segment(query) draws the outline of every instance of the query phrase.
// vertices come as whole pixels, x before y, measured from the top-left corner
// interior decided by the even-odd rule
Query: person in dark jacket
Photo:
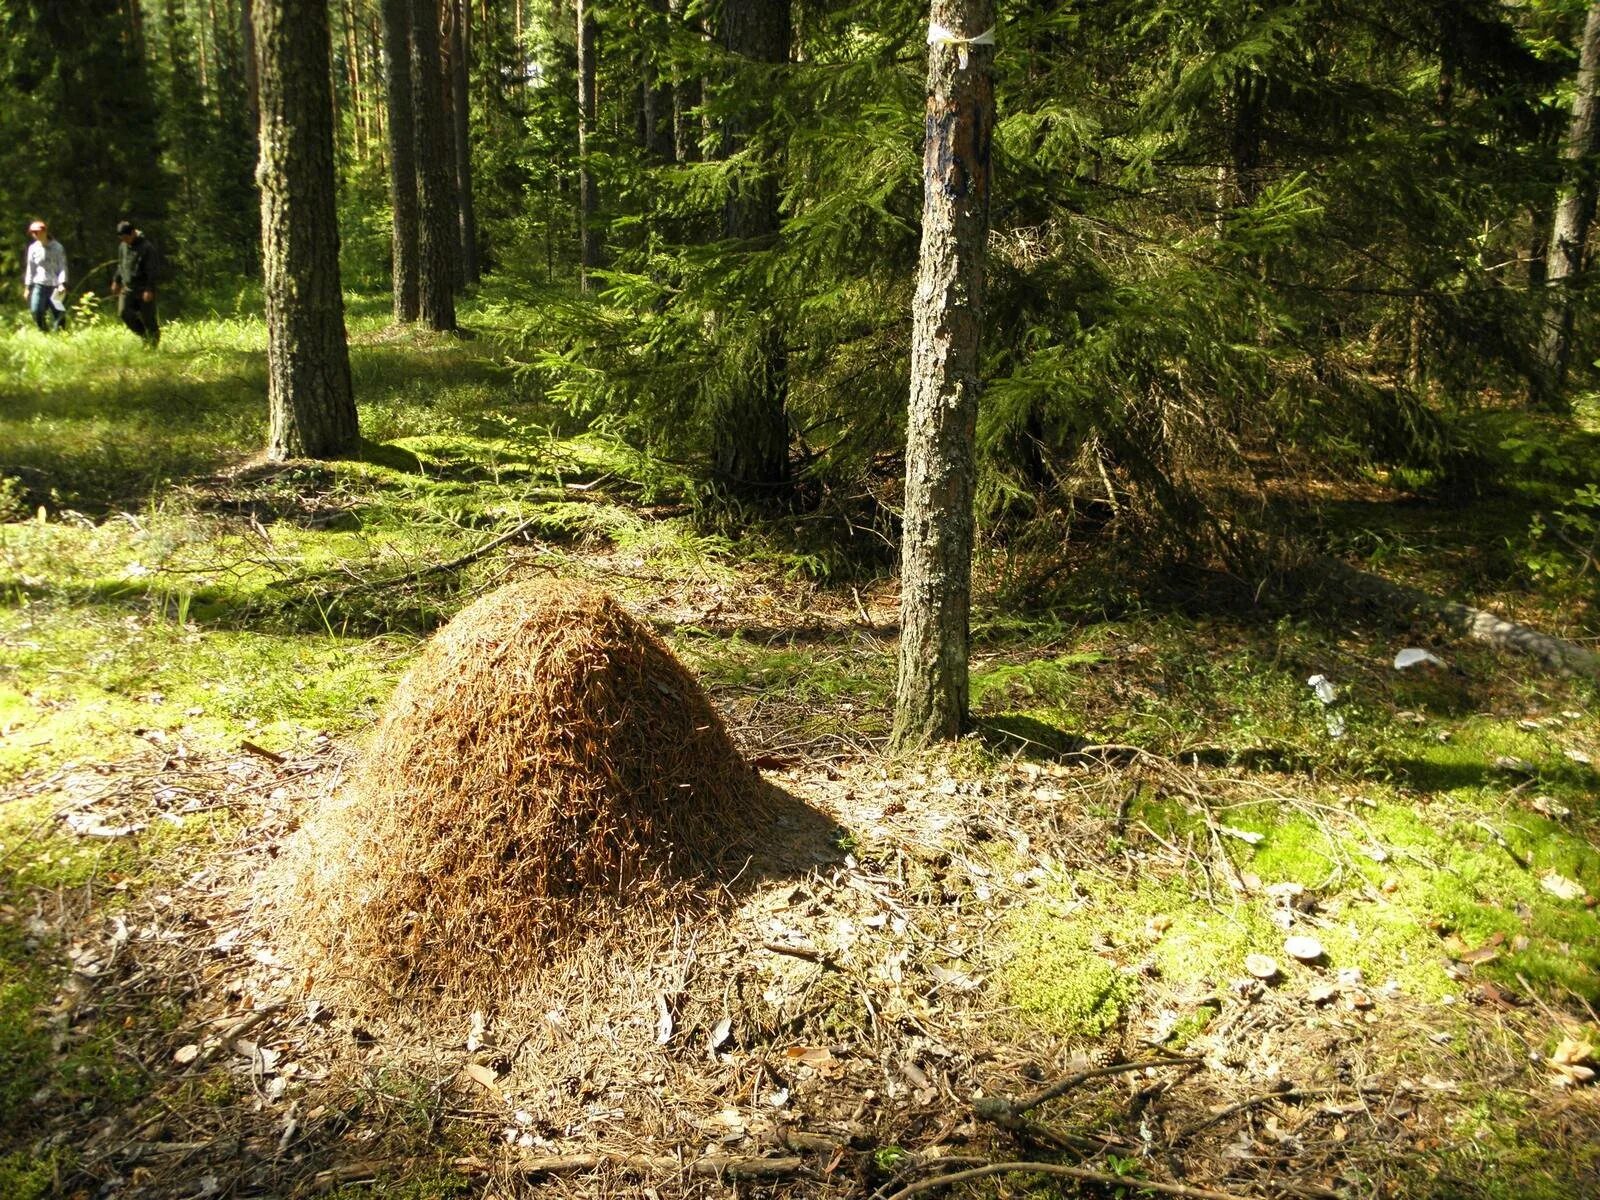
[[[112,294],[118,298],[118,314],[128,328],[142,338],[152,348],[159,346],[160,334],[157,320],[155,287],[158,264],[157,249],[131,221],[123,220],[117,225],[117,234],[121,243],[117,268],[112,280]]]

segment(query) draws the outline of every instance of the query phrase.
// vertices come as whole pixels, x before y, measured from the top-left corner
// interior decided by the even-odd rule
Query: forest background
[[[1005,52],[997,58],[994,203],[983,319],[982,512],[1034,537],[1061,517],[1155,523],[1120,544],[1243,561],[1262,552],[1270,510],[1247,522],[1207,520],[1218,484],[1293,453],[1336,472],[1380,464],[1435,492],[1493,487],[1509,409],[1569,413],[1593,356],[1578,271],[1548,287],[1554,222],[1564,194],[1593,211],[1591,157],[1568,150],[1586,5],[1545,3],[1125,3],[1023,7],[1004,14]],[[587,11],[523,2],[444,6],[450,142],[460,139],[464,279],[487,269],[520,304],[487,319],[520,349],[529,387],[668,455],[700,459],[723,485],[852,498],[901,447],[918,229],[924,16],[915,4],[752,6],[752,26],[780,21],[778,52],[729,50],[743,33],[710,6],[619,3]],[[250,31],[238,0],[54,3],[7,4],[0,204],[18,226],[45,212],[73,255],[74,293],[105,290],[115,220],[130,215],[164,247],[172,312],[247,304],[259,263]],[[389,282],[391,244],[381,15],[375,2],[331,4],[342,279],[354,290]],[[1591,497],[1579,488],[1558,499],[1556,534],[1593,517]],[[739,444],[761,425],[778,412],[778,447]],[[15,270],[21,243],[0,247],[0,269]],[[1512,453],[1555,454],[1532,438]],[[579,72],[584,35],[600,47]],[[1552,562],[1571,549],[1549,537]]]

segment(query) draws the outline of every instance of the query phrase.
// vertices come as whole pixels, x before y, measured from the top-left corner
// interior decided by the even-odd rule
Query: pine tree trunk
[[[334,457],[355,448],[360,438],[347,349],[339,270],[330,70],[331,55],[327,0],[254,0],[262,119],[258,179],[261,193],[265,305],[268,335],[269,458]]]
[[[245,85],[251,120],[251,128],[259,131],[260,121],[259,78],[257,58],[255,23],[252,11],[254,0],[244,0],[241,12],[241,29],[245,74]]]
[[[753,341],[745,360],[749,367],[713,416],[714,463],[717,474],[740,492],[769,495],[788,480],[787,359],[783,323],[759,311],[735,320],[750,322]],[[723,6],[721,38],[732,55],[764,63],[787,63],[792,32],[789,0],[748,0]],[[723,236],[757,251],[769,248],[780,228],[777,172],[770,166],[750,173],[726,202]],[[745,147],[751,135],[770,117],[770,102],[745,103],[723,128],[725,152],[732,155]]]
[[[578,205],[580,249],[580,289],[587,292],[591,286],[590,273],[601,264],[601,238],[597,227],[598,195],[590,160],[591,143],[595,132],[597,72],[597,27],[594,17],[593,0],[576,0],[579,170]]]
[[[389,186],[393,218],[392,249],[393,315],[397,322],[415,321],[419,314],[418,283],[418,208],[413,96],[410,69],[410,0],[382,0],[383,58],[388,114]]]
[[[901,577],[901,631],[893,742],[902,748],[958,737],[967,717],[970,590],[974,535],[975,447],[984,248],[988,230],[994,102],[991,46],[930,46],[925,134],[923,223],[918,287],[915,293]],[[993,28],[994,0],[933,0],[931,20],[959,36],[974,37]]]
[[[459,208],[461,263],[465,282],[472,285],[478,282],[480,275],[477,251],[477,233],[472,182],[469,107],[470,100],[467,25],[470,10],[466,0],[451,0],[453,8],[451,61],[452,69],[453,112],[455,123],[455,171]]]
[[[457,209],[451,158],[446,157],[446,100],[439,39],[439,12],[436,0],[411,0],[411,75],[414,103],[414,140],[419,211],[419,249],[418,297],[420,318],[433,330],[443,331],[456,329],[453,282],[459,245]]]
[[[1581,269],[1585,245],[1596,207],[1597,191],[1594,157],[1600,146],[1600,121],[1596,109],[1596,77],[1600,67],[1600,2],[1589,6],[1582,42],[1572,113],[1564,155],[1569,165],[1568,180],[1556,206],[1546,270],[1546,286],[1552,290],[1545,317],[1540,361],[1545,377],[1546,400],[1556,407],[1562,407],[1560,396],[1570,363],[1574,315],[1574,292]]]
[[[459,294],[466,283],[460,238],[461,219],[459,186],[457,175],[457,153],[454,81],[454,0],[436,0],[440,32],[440,93],[442,97],[444,119],[441,127],[442,141],[441,150],[450,187],[453,242],[451,258],[451,281],[453,294]]]

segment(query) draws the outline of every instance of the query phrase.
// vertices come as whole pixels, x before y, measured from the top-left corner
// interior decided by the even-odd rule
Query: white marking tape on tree
[[[927,41],[930,46],[949,45],[957,48],[959,69],[966,69],[968,65],[970,47],[978,45],[996,45],[994,27],[972,37],[964,37],[935,22],[930,22]]]

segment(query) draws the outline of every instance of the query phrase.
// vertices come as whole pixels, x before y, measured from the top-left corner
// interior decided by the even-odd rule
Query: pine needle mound
[[[740,757],[697,682],[650,630],[602,591],[560,580],[505,586],[468,607],[435,635],[403,681],[352,782],[306,825],[293,875],[287,923],[335,975],[379,984],[390,993],[480,996],[512,990],[559,945],[593,933],[621,914],[688,898],[698,880],[737,870],[762,817],[762,784]]]

